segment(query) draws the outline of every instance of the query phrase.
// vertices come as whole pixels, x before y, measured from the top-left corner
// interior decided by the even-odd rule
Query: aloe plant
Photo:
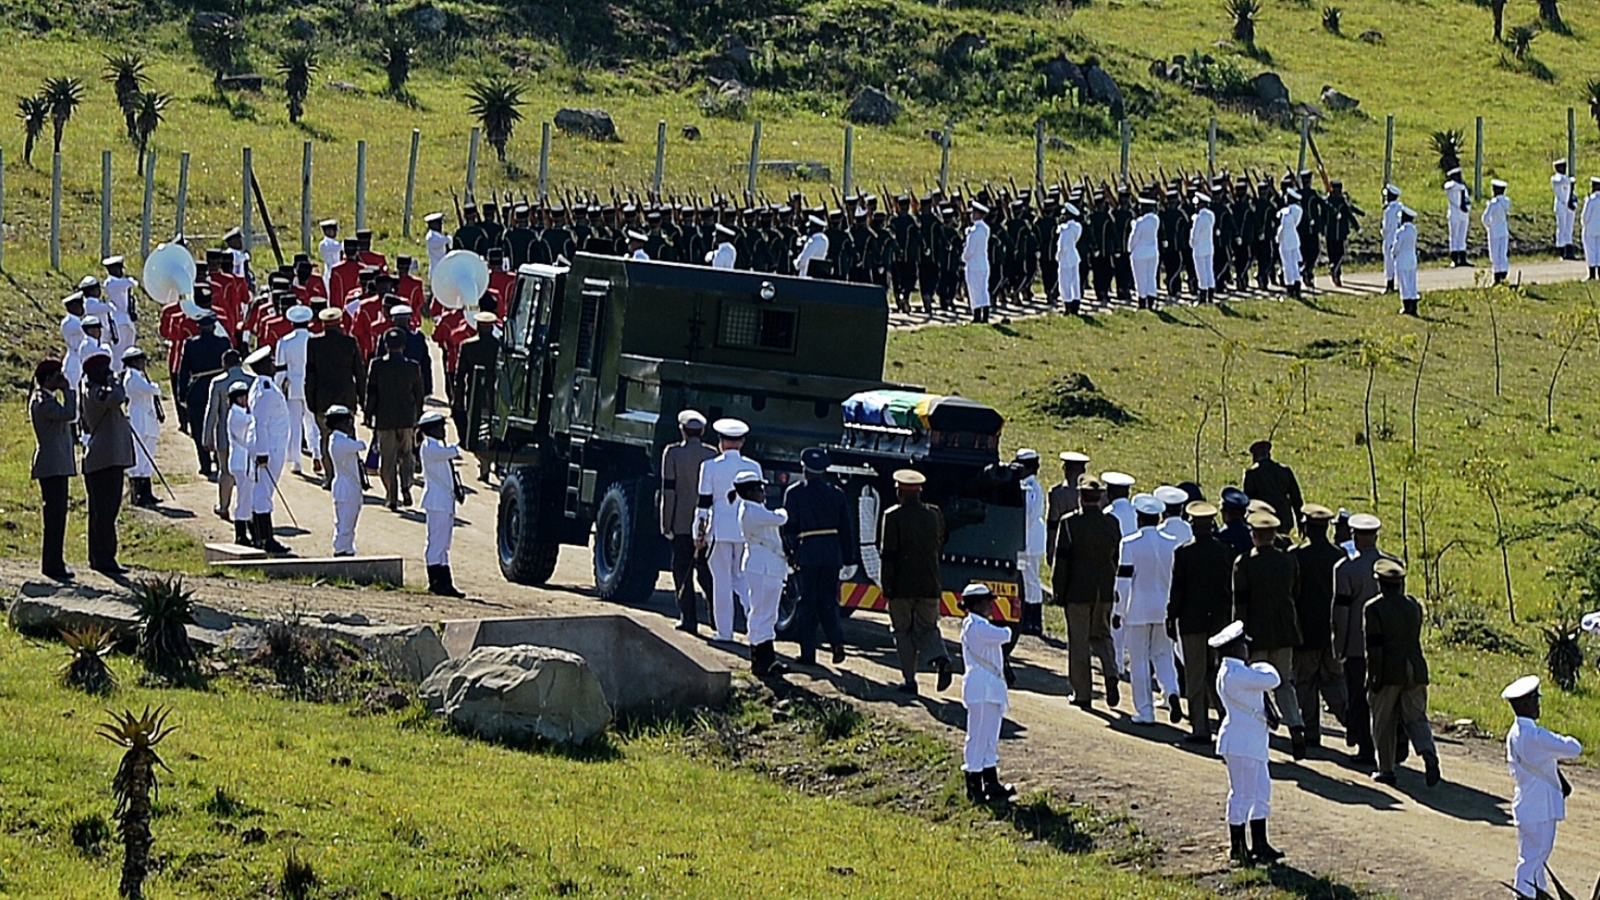
[[[115,677],[104,659],[113,650],[113,636],[111,630],[91,625],[77,631],[62,631],[61,635],[71,654],[70,660],[61,668],[61,680],[64,685],[87,693],[101,695],[110,693],[116,686]]]
[[[133,589],[133,597],[141,627],[136,655],[150,673],[169,679],[181,679],[193,672],[197,657],[187,633],[186,626],[194,623],[192,608],[193,591],[185,589],[181,576],[165,578],[150,578],[137,583]]]
[[[152,709],[148,705],[139,716],[127,710],[99,726],[98,735],[126,749],[113,780],[113,793],[117,802],[114,814],[118,821],[125,854],[119,889],[119,895],[128,900],[143,900],[142,887],[149,871],[149,856],[153,840],[150,828],[152,803],[158,789],[155,768],[168,769],[155,749],[175,728],[165,724],[171,711],[163,707]]]

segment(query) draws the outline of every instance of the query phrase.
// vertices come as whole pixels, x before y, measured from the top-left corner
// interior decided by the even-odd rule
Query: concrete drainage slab
[[[689,711],[701,706],[718,707],[725,703],[732,686],[732,670],[703,644],[673,630],[658,631],[624,614],[602,614],[564,617],[517,617],[445,621],[442,641],[451,658],[461,657],[478,647],[502,647],[526,644],[566,650],[582,656],[599,680],[609,705],[619,714],[644,718]]]

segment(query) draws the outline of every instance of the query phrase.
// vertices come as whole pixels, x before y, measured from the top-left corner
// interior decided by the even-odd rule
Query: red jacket
[[[261,318],[257,334],[257,346],[275,346],[278,340],[293,330],[293,324],[284,316],[274,309]]]
[[[360,273],[363,263],[359,261],[346,259],[337,264],[329,271],[328,286],[328,297],[333,298],[347,298],[351,292],[359,290],[360,286]]]
[[[360,252],[360,263],[363,265],[370,265],[386,270],[387,266],[387,262],[386,257],[373,251],[368,250]]]
[[[508,299],[513,295],[516,281],[516,275],[510,272],[498,271],[491,271],[489,277],[489,290],[495,294],[498,300],[497,310],[505,311]]]
[[[414,312],[415,316],[419,318],[424,314],[426,306],[423,285],[420,279],[413,275],[409,274],[399,279],[396,292]]]
[[[313,302],[313,298],[321,298],[325,301],[327,297],[327,290],[322,278],[314,274],[305,285],[292,285],[300,304],[310,306]]]
[[[173,303],[162,307],[159,328],[159,334],[168,344],[167,362],[170,376],[175,378],[176,373],[181,364],[184,341],[189,337],[197,335],[199,331],[198,324],[184,313],[179,304]]]

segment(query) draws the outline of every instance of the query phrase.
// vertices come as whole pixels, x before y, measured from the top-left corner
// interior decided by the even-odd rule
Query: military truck
[[[531,264],[520,267],[513,296],[505,303],[502,351],[496,371],[473,378],[465,446],[503,474],[497,522],[498,559],[503,576],[516,583],[543,584],[553,574],[559,545],[592,545],[595,585],[600,597],[630,603],[645,600],[671,559],[668,544],[659,534],[656,497],[662,448],[679,439],[675,415],[690,407],[712,419],[741,417],[753,427],[744,452],[765,467],[774,504],[800,470],[799,455],[807,447],[832,444],[843,450],[841,477],[867,483],[867,468],[878,478],[915,455],[916,440],[867,446],[845,432],[843,402],[854,395],[897,388],[882,379],[889,314],[881,287],[578,253],[569,268]],[[986,460],[951,461],[963,484],[994,460],[992,446]],[[1014,561],[1022,539],[1019,526],[1014,537],[997,537],[994,553]]]

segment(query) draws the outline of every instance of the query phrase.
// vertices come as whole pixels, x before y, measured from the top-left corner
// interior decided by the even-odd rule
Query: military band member
[[[964,613],[960,637],[964,662],[962,701],[967,711],[963,766],[967,797],[971,802],[1006,802],[1016,793],[1013,787],[1000,781],[998,774],[998,743],[1004,715],[1008,707],[1008,687],[1004,676],[1005,648],[1014,640],[1010,629],[993,621],[994,595],[986,585],[972,583],[963,590],[959,604]]]
[[[429,591],[434,594],[459,598],[466,595],[454,587],[449,554],[452,541],[456,507],[464,499],[453,462],[462,456],[459,447],[445,441],[445,415],[435,411],[424,414],[418,421],[417,427],[422,439],[419,451],[425,485],[422,501],[426,524],[425,562],[429,577]]]
[[[670,544],[672,555],[671,569],[679,615],[675,628],[684,632],[697,633],[699,626],[699,602],[695,592],[695,578],[710,605],[713,594],[712,578],[705,553],[696,547],[694,533],[696,494],[691,485],[698,486],[702,464],[718,454],[701,440],[706,424],[705,416],[689,408],[678,413],[677,421],[682,439],[664,449],[661,464],[661,481],[659,495],[661,533]]]
[[[718,642],[734,641],[734,595],[741,597],[749,614],[749,596],[743,569],[745,536],[739,523],[737,497],[730,499],[735,477],[742,472],[753,472],[759,476],[762,469],[755,461],[746,458],[740,453],[750,429],[747,424],[735,418],[724,418],[716,421],[712,426],[720,441],[721,452],[701,465],[698,477],[696,510],[693,533],[696,549],[707,552],[712,584],[712,617]]]
[[[885,512],[880,532],[881,586],[887,604],[902,677],[898,690],[914,696],[918,691],[916,676],[921,664],[932,662],[937,672],[936,690],[945,691],[954,677],[938,626],[943,589],[939,558],[946,539],[945,520],[939,507],[923,502],[922,491],[927,477],[916,470],[904,469],[894,472],[898,503]]]
[[[803,480],[790,486],[783,497],[788,519],[784,527],[785,543],[797,568],[799,597],[793,621],[800,647],[799,661],[806,665],[815,665],[818,627],[831,645],[834,665],[845,660],[844,641],[838,606],[841,577],[853,572],[856,562],[855,517],[845,494],[828,474],[831,459],[824,448],[812,447],[802,452]]]
[[[1542,896],[1548,889],[1547,862],[1553,849],[1558,823],[1566,817],[1566,798],[1571,794],[1571,785],[1559,770],[1559,761],[1579,758],[1583,748],[1577,739],[1550,731],[1537,724],[1541,714],[1540,678],[1530,675],[1518,679],[1504,689],[1501,696],[1510,703],[1515,719],[1506,736],[1506,757],[1515,788],[1511,809],[1518,836],[1518,862],[1512,887],[1520,897]]]
[[[1492,195],[1485,207],[1481,219],[1487,233],[1489,254],[1494,284],[1506,281],[1509,269],[1509,219],[1512,203],[1506,193],[1507,183],[1499,179],[1491,180]]]
[[[1275,862],[1284,855],[1268,843],[1267,823],[1270,812],[1271,783],[1268,765],[1270,730],[1264,703],[1265,693],[1281,687],[1281,674],[1268,662],[1246,663],[1250,654],[1250,639],[1242,622],[1235,621],[1210,638],[1207,644],[1221,656],[1215,689],[1224,711],[1216,749],[1227,765],[1229,784],[1226,815],[1230,833],[1230,860],[1238,866]],[[1250,845],[1246,841],[1246,824],[1250,829]]]
[[[114,358],[120,360],[125,352],[136,344],[138,315],[137,304],[133,291],[138,285],[138,281],[126,275],[124,256],[110,256],[101,261],[107,272],[103,285],[104,296],[111,309],[112,322],[115,330]]]

